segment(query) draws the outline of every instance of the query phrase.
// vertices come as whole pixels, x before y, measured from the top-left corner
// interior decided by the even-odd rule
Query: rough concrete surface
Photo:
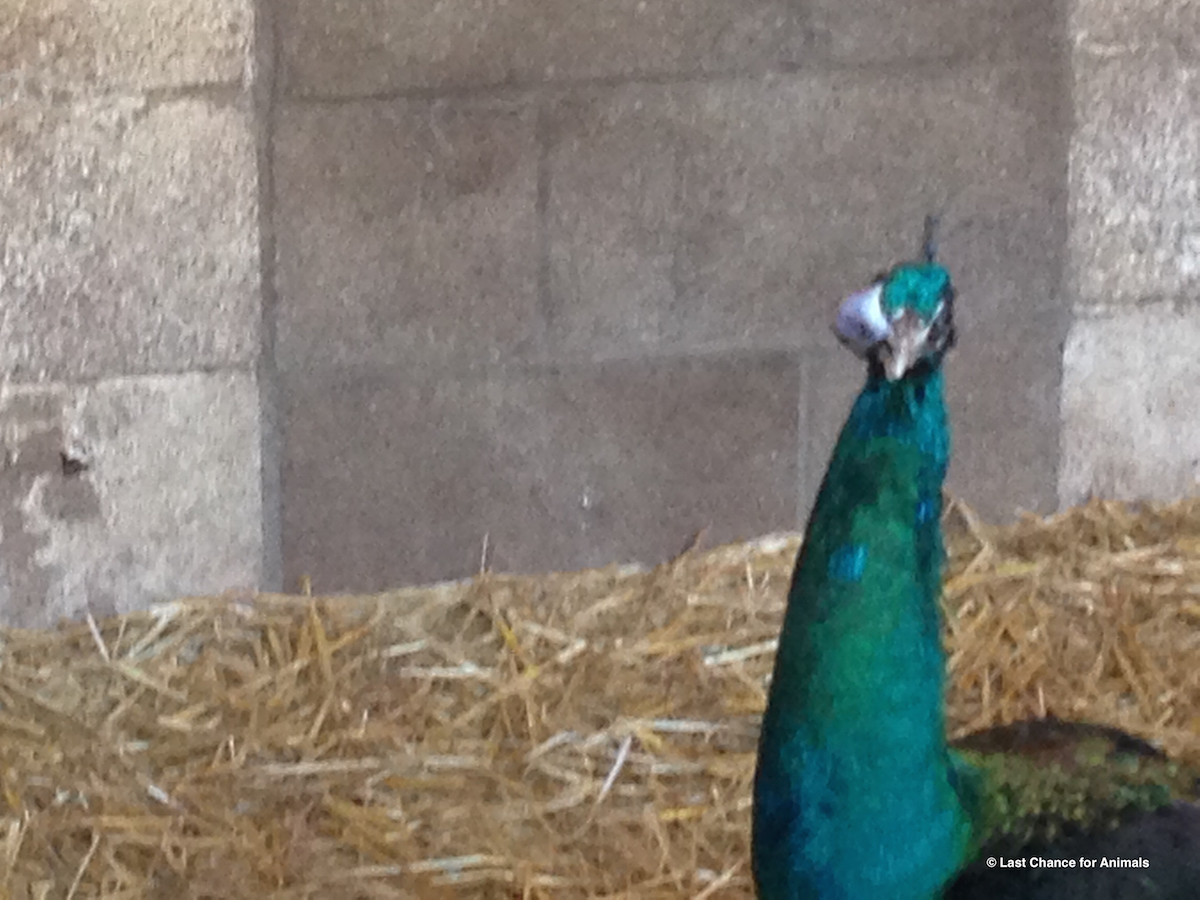
[[[945,215],[947,232],[971,217],[1027,214],[1029,230],[1062,217],[1066,145],[1062,132],[1070,112],[1047,86],[1059,83],[1063,70],[1014,67],[905,75],[807,74],[691,85],[635,86],[579,92],[555,105],[548,127],[551,347],[571,353],[622,353],[659,345],[690,346],[736,343],[811,346],[811,334],[827,329],[827,307],[851,279],[868,278],[889,260],[915,253],[923,218],[932,211]],[[1018,281],[1024,276],[1014,261],[1008,273]]]
[[[1200,312],[1194,306],[1161,305],[1119,312],[1103,318],[1081,318],[1074,323],[1064,354],[1062,467],[1059,493],[1061,504],[1075,504],[1090,495],[1128,499],[1171,500],[1200,490],[1200,362],[1194,350],[1200,343]]]
[[[1076,297],[1084,305],[1126,304],[1154,297],[1176,297],[1200,285],[1200,69],[1181,66],[1160,56],[1097,58],[1078,54],[1075,69],[1076,128],[1071,145],[1071,251]]]
[[[0,106],[0,207],[5,213],[0,237],[0,371],[19,380],[110,376],[116,374],[246,365],[259,353],[259,267],[255,146],[250,113],[237,105],[192,98],[156,103],[137,98],[112,98],[69,104],[16,103]]]
[[[444,104],[419,101],[363,101],[335,105],[287,105],[281,110],[275,137],[275,156],[278,312],[278,363],[284,369],[331,363],[388,364],[401,359],[458,359],[464,362],[512,359],[541,334],[538,280],[537,153],[534,110],[527,105],[499,102]]]
[[[896,0],[885,5],[862,0],[820,0],[804,4],[767,0],[739,3],[726,0],[628,0],[584,5],[567,0],[365,0],[287,5],[280,10],[287,89],[298,94],[342,97],[429,88],[593,79],[676,77],[711,72],[831,64],[871,65],[954,60],[1043,59],[1056,48],[1063,35],[1061,5],[1040,0]]]
[[[490,564],[500,571],[533,571],[607,564],[615,560],[658,562],[682,550],[696,531],[707,527],[709,544],[795,525],[800,371],[790,355],[769,353],[674,359],[621,360],[596,366],[527,367],[462,376],[404,368],[297,378],[285,375],[284,549],[286,586],[294,588],[300,575],[311,575],[316,590],[371,590],[391,585],[469,576],[477,571],[486,538]]]
[[[1044,0],[894,0],[884,3],[875,0],[808,0],[806,23],[812,36],[812,49],[818,57],[859,64],[893,64],[898,62],[967,61],[973,62],[1030,59],[1042,61],[1053,55],[1065,36],[1061,4]]]
[[[283,83],[289,94],[349,97],[427,89],[596,78],[660,76],[803,61],[806,38],[802,11],[786,0],[609,0],[603,3],[580,3],[575,0],[334,0],[330,2],[286,3],[279,8]]]
[[[88,385],[49,384],[0,386],[0,420],[4,444],[0,520],[0,616],[9,624],[45,627],[63,616],[77,618],[89,609],[98,616],[133,609],[187,594],[257,586],[262,552],[258,397],[253,378],[241,372],[111,379]]]
[[[947,400],[952,417],[954,454],[947,481],[950,490],[975,508],[987,521],[1008,522],[1024,511],[1046,513],[1055,510],[1059,439],[1059,395],[1064,325],[1062,317],[1053,315],[1024,323],[1025,329],[979,341],[968,333],[960,352],[947,363]]]
[[[948,398],[954,429],[954,454],[949,475],[949,487],[991,521],[1007,521],[1023,510],[1047,513],[1056,507],[1060,420],[1059,395],[1063,344],[1071,318],[1063,286],[1066,233],[1066,192],[1059,188],[1051,215],[1021,210],[945,219],[940,246],[941,257],[954,276],[957,293],[955,315],[959,342],[947,364]]]
[[[0,0],[0,99],[18,93],[42,95],[60,92],[84,94],[232,83],[242,79],[251,52],[253,0]]]
[[[1151,53],[1162,54],[1188,64],[1200,63],[1200,3],[1195,0],[1074,0],[1070,3],[1069,26],[1076,51],[1099,58],[1119,56],[1144,56]]]

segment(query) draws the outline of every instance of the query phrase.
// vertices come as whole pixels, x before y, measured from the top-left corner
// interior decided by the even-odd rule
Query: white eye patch
[[[850,295],[842,304],[838,311],[835,329],[840,339],[862,352],[887,337],[890,332],[891,326],[882,308],[882,284],[876,284]]]

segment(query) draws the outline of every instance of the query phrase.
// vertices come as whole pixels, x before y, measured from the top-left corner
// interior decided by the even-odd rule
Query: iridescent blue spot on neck
[[[916,521],[917,525],[923,525],[927,524],[933,519],[936,514],[936,504],[933,498],[928,496],[922,496],[918,501],[916,511]]]
[[[860,581],[864,574],[867,560],[867,547],[862,544],[851,544],[839,547],[831,555],[828,566],[829,575],[833,579],[851,583]]]

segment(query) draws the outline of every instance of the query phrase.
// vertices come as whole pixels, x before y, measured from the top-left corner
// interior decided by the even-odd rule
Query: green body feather
[[[1195,790],[1195,774],[1147,747],[1121,748],[1123,736],[1111,729],[1050,721],[1039,731],[1037,743],[1006,741],[1004,746],[973,749],[970,739],[953,751],[963,767],[964,781],[975,783],[970,806],[977,843],[1020,845],[1053,840],[1073,831],[1086,832],[1115,827],[1132,814],[1153,810],[1178,800],[1191,799]]]
[[[1058,841],[1107,831],[1195,793],[1196,779],[1146,745],[1114,730],[1049,721],[980,733],[952,750],[946,742],[943,703],[945,660],[940,641],[939,600],[943,547],[940,529],[941,497],[950,444],[939,357],[924,362],[902,379],[889,382],[875,366],[840,435],[812,513],[793,578],[763,725],[755,784],[753,871],[761,900],[932,900],[946,898],[1056,897],[1062,885],[1042,888],[1043,879],[996,881],[984,870],[978,882],[954,877],[988,852],[1042,851]],[[908,310],[929,318],[949,285],[944,270],[934,265],[897,266],[883,285],[881,306],[889,317]],[[1200,869],[1180,874],[1180,883],[1195,894],[1172,893],[1175,883],[1150,896],[1200,898]],[[1200,823],[1191,838],[1200,860]]]

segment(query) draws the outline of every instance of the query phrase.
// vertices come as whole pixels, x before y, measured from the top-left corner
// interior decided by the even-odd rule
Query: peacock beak
[[[909,370],[925,353],[930,326],[910,311],[906,311],[890,323],[889,335],[877,346],[877,355],[886,377],[890,381],[896,381],[903,377]]]

